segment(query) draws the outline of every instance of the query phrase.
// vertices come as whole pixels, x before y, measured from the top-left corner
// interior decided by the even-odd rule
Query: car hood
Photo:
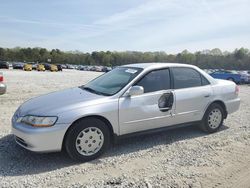
[[[18,110],[18,115],[20,116],[31,115],[49,115],[53,116],[58,114],[62,112],[69,111],[73,109],[91,105],[95,103],[94,101],[101,99],[108,98],[105,96],[103,96],[91,93],[87,91],[77,87],[76,88],[72,88],[64,90],[51,93],[30,99],[21,105]]]

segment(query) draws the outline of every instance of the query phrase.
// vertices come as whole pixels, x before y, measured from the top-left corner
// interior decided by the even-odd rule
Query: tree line
[[[67,52],[56,49],[48,50],[44,48],[22,48],[18,47],[14,48],[0,48],[0,60],[4,61],[17,62],[36,62],[40,63],[49,62],[53,64],[59,63],[60,64],[94,65],[113,66],[117,66],[125,64],[137,63],[158,62],[171,62],[191,64],[199,66],[201,68],[213,69],[217,68],[243,70],[247,69],[250,70],[250,53],[249,49],[243,48],[236,49],[232,52],[223,52],[217,48],[210,50],[206,50],[198,51],[194,53],[185,50],[177,54],[168,54],[165,52],[149,52],[127,51],[123,52],[109,51],[95,51],[91,53],[85,53],[78,51],[69,51]]]

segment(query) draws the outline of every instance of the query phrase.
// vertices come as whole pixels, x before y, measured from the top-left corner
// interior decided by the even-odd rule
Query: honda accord
[[[141,64],[132,64],[118,67],[107,73],[103,74],[85,85],[56,92],[37,97],[29,100],[20,106],[13,115],[12,122],[12,131],[18,144],[29,150],[37,152],[49,152],[58,151],[65,149],[69,156],[76,160],[82,161],[86,161],[94,159],[101,155],[108,147],[112,142],[118,138],[130,135],[134,133],[148,132],[187,125],[198,124],[203,131],[210,133],[216,132],[221,126],[229,114],[238,110],[240,105],[240,100],[238,96],[239,90],[238,86],[233,82],[225,80],[218,80],[213,78],[202,70],[195,66],[175,63],[143,63]]]

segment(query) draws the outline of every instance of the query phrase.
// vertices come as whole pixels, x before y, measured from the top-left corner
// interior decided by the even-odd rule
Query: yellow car
[[[42,64],[38,64],[36,68],[37,71],[45,71],[45,66]]]
[[[50,71],[53,72],[57,72],[58,70],[57,66],[56,65],[52,65],[51,63],[50,67]]]
[[[32,71],[32,65],[30,64],[25,64],[23,68],[24,71]]]

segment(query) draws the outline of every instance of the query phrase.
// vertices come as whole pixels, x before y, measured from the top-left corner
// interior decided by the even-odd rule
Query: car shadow
[[[124,138],[119,141],[120,142],[116,144],[102,157],[108,157],[115,156],[124,155],[135,152],[140,150],[144,150],[150,148],[152,148],[158,145],[168,145],[178,141],[192,139],[194,138],[207,136],[210,135],[206,133],[202,131],[201,131],[197,125],[191,125],[193,126],[189,126],[173,129],[167,130],[151,134],[140,135],[131,137]],[[222,131],[229,129],[230,128],[224,125],[217,131],[218,132],[212,134],[216,134]],[[99,160],[97,159],[94,161],[96,162]]]
[[[55,170],[63,168],[70,166],[79,164],[68,157],[64,152],[50,153],[35,153],[24,149],[15,143],[13,135],[8,135],[0,138],[0,176],[16,176],[37,174],[41,173]],[[163,131],[163,132],[137,136],[124,139],[120,140],[117,144],[113,145],[101,158],[102,159],[109,157],[129,154],[140,150],[144,150],[158,145],[169,144],[182,140],[192,139],[198,137],[207,136],[207,134],[202,132],[195,126],[185,127],[171,130]],[[94,160],[88,163],[97,164],[103,161],[99,159]],[[222,126],[219,131],[223,131],[229,128],[226,126]]]

